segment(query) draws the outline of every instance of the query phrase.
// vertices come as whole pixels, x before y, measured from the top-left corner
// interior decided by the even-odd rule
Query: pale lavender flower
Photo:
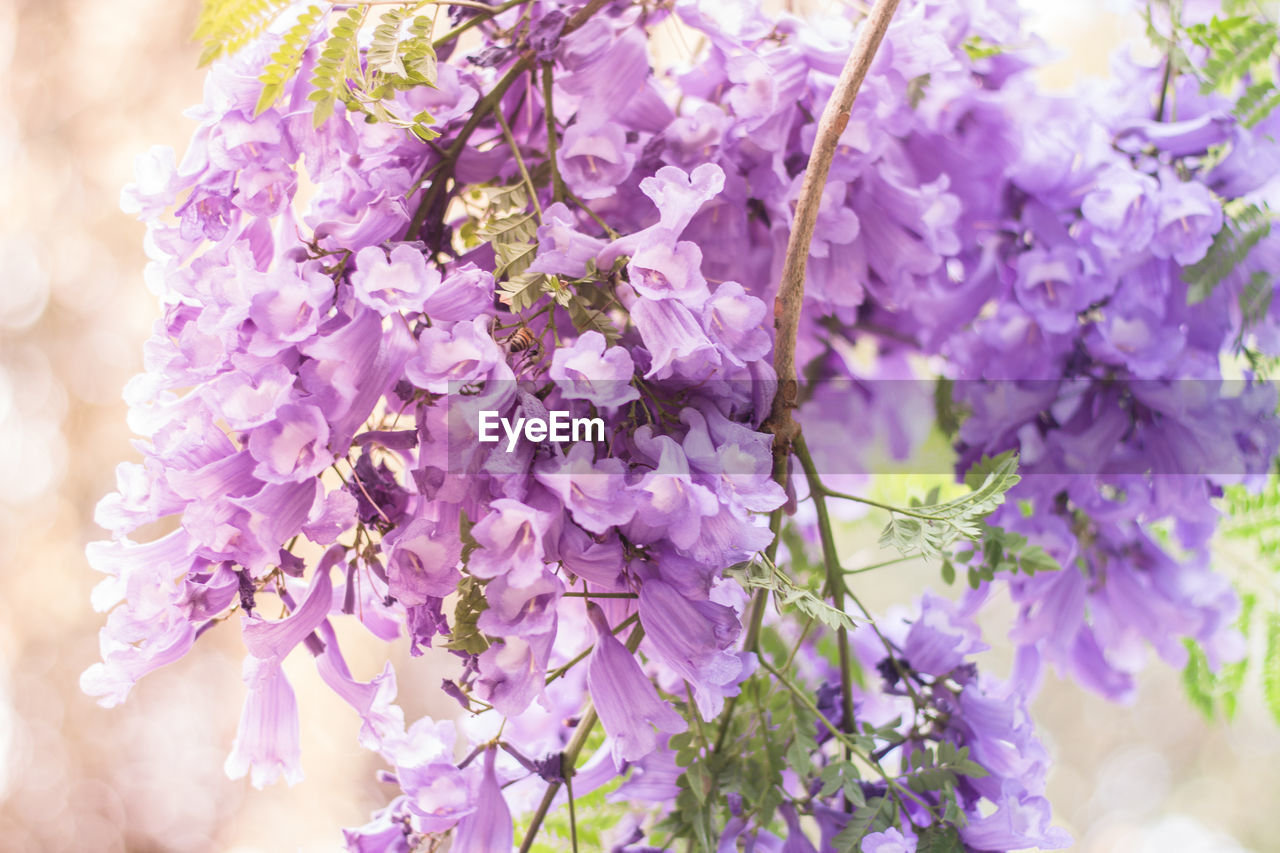
[[[913,836],[905,836],[897,827],[892,827],[882,832],[873,832],[863,837],[860,847],[862,853],[917,853],[917,839]]]
[[[711,601],[689,600],[673,587],[658,578],[649,578],[640,586],[639,613],[648,641],[658,653],[659,658],[690,683],[700,713],[705,721],[715,718],[722,710],[725,696],[736,690],[736,680],[742,669],[742,661],[729,649],[740,634],[741,626],[732,608]]]
[[[633,656],[613,634],[604,614],[595,603],[589,603],[588,612],[597,632],[596,644],[588,660],[587,683],[597,712],[610,741],[615,765],[621,767],[623,761],[638,760],[654,750],[658,743],[658,731],[672,734],[686,731],[687,725],[683,718],[661,699]]]
[[[576,124],[567,129],[557,154],[561,175],[572,191],[582,199],[603,198],[612,195],[615,187],[627,178],[635,163],[635,153],[627,146],[623,127],[610,123],[597,128],[589,128]]]
[[[457,853],[497,853],[510,850],[513,846],[514,832],[511,814],[506,802],[495,772],[496,747],[492,747],[485,752],[483,775],[474,795],[477,806],[476,810],[462,818],[454,833],[451,849]]]
[[[640,397],[639,392],[630,384],[635,370],[631,355],[623,346],[606,347],[605,337],[595,330],[589,330],[568,346],[558,347],[553,353],[549,376],[558,383],[561,395],[568,399],[584,399],[598,407],[612,410]]]
[[[261,658],[250,655],[244,661],[243,677],[249,689],[232,750],[225,763],[225,771],[229,778],[236,779],[249,774],[253,785],[259,789],[273,783],[282,775],[291,786],[303,778],[297,702],[293,691],[281,668],[281,661],[279,657]]]
[[[351,283],[358,300],[383,315],[421,311],[428,294],[440,286],[441,279],[439,271],[433,266],[428,266],[422,253],[411,246],[401,244],[392,249],[389,256],[381,247],[365,247],[354,256],[355,268],[351,275]]]
[[[1172,176],[1163,176],[1157,205],[1156,230],[1151,246],[1152,254],[1160,258],[1172,258],[1183,266],[1194,263],[1204,256],[1223,223],[1222,207],[1208,188],[1198,182],[1183,182]]]

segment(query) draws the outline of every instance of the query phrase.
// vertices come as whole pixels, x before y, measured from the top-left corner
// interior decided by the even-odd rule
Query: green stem
[[[473,108],[466,122],[446,152],[449,176],[452,176],[453,168],[471,136],[486,116],[497,108],[506,92],[533,65],[536,55],[532,50],[526,50],[494,87]],[[447,180],[444,174],[434,179],[418,206],[404,235],[403,240],[414,239],[422,227],[428,214],[441,203]],[[611,0],[591,0],[588,4],[577,11],[566,23],[562,34],[567,35],[583,26],[593,15],[608,4]],[[513,1],[496,8],[495,13],[519,4]],[[459,32],[473,23],[469,21],[456,28],[454,32]],[[448,39],[450,33],[441,39]]]
[[[850,569],[842,571],[845,575],[849,575],[865,573],[889,566],[917,559],[917,556],[902,556],[855,569]]]
[[[802,434],[797,430],[792,446],[810,486],[816,512],[828,592],[836,609],[843,613],[846,589],[836,546],[825,495],[821,487],[817,471]],[[837,640],[841,685],[842,724],[847,732],[852,732],[854,723],[852,662],[850,658],[847,629],[843,625],[837,629]]]
[[[561,181],[559,185],[561,190],[567,198],[583,211],[594,221],[601,227],[611,240],[616,240],[621,235],[613,228],[581,199],[576,195]]]
[[[757,651],[762,624],[767,602],[767,590],[758,589],[752,599],[747,631],[745,635],[743,647],[748,651]],[[774,511],[770,517],[770,529],[773,535],[772,539],[765,553],[770,565],[774,564],[779,545],[782,520],[782,509]]]
[[[803,469],[815,503],[826,568],[834,605],[842,611],[845,593],[871,625],[872,629],[884,646],[891,662],[909,693],[916,708],[923,707],[923,702],[909,678],[889,640],[878,628],[870,612],[855,594],[844,584],[843,573],[837,564],[835,569],[838,586],[832,585],[832,566],[827,560],[828,546],[835,555],[835,549],[825,498],[833,494],[822,485],[814,462],[801,435],[797,435],[793,447]],[[842,711],[845,693],[843,689],[852,678],[851,670],[846,678],[847,649],[843,637],[845,632],[843,628],[839,629],[840,639],[842,686]]]
[[[871,499],[848,494],[827,488],[820,481],[815,479],[811,484],[815,493],[819,493],[823,496],[856,502],[894,513],[932,522],[949,522],[949,519],[938,516],[917,512],[910,509],[888,504]]]
[[[767,590],[757,588],[751,600],[743,646],[744,650],[758,652],[759,641],[765,612],[767,605]],[[724,745],[741,693],[729,698],[721,717],[714,748],[714,752],[719,752]],[[772,539],[765,553],[772,566],[780,543],[780,534],[783,512],[781,508],[773,512],[770,517],[770,529],[772,533]]]
[[[527,188],[539,222],[542,221],[543,213],[538,197],[536,188],[532,180],[511,129],[501,109],[497,109],[493,111],[505,140],[515,160],[523,181]]]
[[[566,663],[552,671],[548,675],[545,684],[549,684],[556,679],[562,676],[588,656],[595,646],[593,644]],[[638,618],[638,614],[632,614],[616,626],[612,632],[616,634],[635,622]]]
[[[897,792],[900,799],[904,795],[909,796],[931,812],[935,809],[932,805],[888,774],[876,758],[860,749],[856,743],[829,720],[807,694],[803,692],[780,671],[772,666],[767,661],[761,660],[761,667],[777,678],[792,694],[800,702],[824,724],[837,740],[848,750],[851,755],[855,755],[876,771],[890,788]]]
[[[509,0],[498,7],[487,7],[485,13],[478,15],[463,22],[437,39],[433,40],[432,46],[437,49],[447,43],[455,39],[463,33],[481,23],[518,5],[531,2],[531,0]]]
[[[552,79],[552,63],[545,60],[542,64],[542,90],[547,133],[547,154],[551,172],[553,199],[558,202],[563,200],[565,188],[558,170],[557,154],[558,140],[558,131],[556,124],[553,104]]]
[[[578,853],[578,840],[577,835],[576,812],[572,784],[570,775],[565,780],[565,785],[568,799],[568,803],[572,849],[573,853]]]

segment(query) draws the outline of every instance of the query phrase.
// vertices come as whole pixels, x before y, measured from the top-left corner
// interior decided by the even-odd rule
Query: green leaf
[[[491,642],[478,628],[478,618],[488,607],[488,602],[484,595],[484,584],[470,575],[464,575],[458,586],[457,599],[449,639],[443,646],[448,649],[478,654],[489,648]]]
[[[987,42],[980,36],[972,35],[961,45],[972,62],[981,59],[999,55],[1004,52],[1003,46]]]
[[[1196,304],[1208,298],[1220,283],[1236,272],[1257,244],[1270,234],[1273,215],[1265,203],[1256,204],[1237,199],[1223,203],[1224,222],[1202,260],[1182,269],[1182,278],[1188,285],[1188,303]]]
[[[1011,450],[994,457],[985,457],[966,473],[965,481],[972,492],[945,503],[901,509],[891,509],[891,518],[881,534],[880,543],[883,547],[892,546],[905,556],[921,555],[927,558],[939,555],[960,538],[979,540],[983,533],[982,519],[1003,503],[1006,492],[1019,482],[1016,454]]]
[[[1023,572],[1029,575],[1033,575],[1039,572],[1060,570],[1061,566],[1055,558],[1038,545],[1027,545],[1017,553],[1018,568]]]
[[[317,24],[322,20],[324,13],[318,5],[311,5],[299,18],[273,53],[258,77],[263,86],[254,114],[259,115],[273,105],[283,93],[288,84],[296,75]]]
[[[603,308],[592,308],[583,303],[580,296],[576,293],[566,290],[566,294],[569,298],[561,303],[568,308],[570,318],[577,330],[581,332],[588,331],[596,331],[604,336],[608,345],[615,343],[622,336]],[[557,301],[561,301],[557,292]]]
[[[877,797],[868,800],[865,806],[857,808],[845,827],[833,840],[834,848],[841,853],[856,853],[860,850],[861,842],[879,815],[886,802],[885,798]]]
[[[752,560],[734,565],[724,572],[725,577],[734,578],[747,589],[763,589],[772,592],[780,610],[793,608],[830,628],[852,630],[865,620],[857,619],[828,603],[822,596],[807,588],[800,586],[775,565],[769,564],[762,554]]]
[[[479,232],[482,238],[498,244],[529,244],[536,236],[538,222],[533,213],[523,210],[514,213],[490,218]],[[530,246],[532,250],[537,246]]]
[[[1224,717],[1230,722],[1234,719],[1238,703],[1238,696],[1243,687],[1249,662],[1247,656],[1240,660],[1223,666],[1217,677]],[[1237,623],[1237,627],[1247,641],[1250,635],[1257,596],[1250,593],[1242,596],[1241,614]]]
[[[1276,721],[1280,724],[1280,614],[1274,611],[1267,614],[1265,625],[1265,654],[1263,660],[1263,693],[1266,706]]]
[[[374,28],[370,45],[366,53],[366,66],[370,72],[378,72],[400,77],[404,76],[405,68],[402,61],[400,47],[400,31],[410,10],[407,6],[388,10],[381,15],[378,25]]]
[[[198,62],[202,68],[220,57],[237,51],[259,36],[290,4],[290,0],[204,0],[192,38],[205,42]]]
[[[337,102],[351,103],[351,90],[347,79],[356,75],[359,61],[356,37],[364,15],[359,7],[351,9],[334,23],[332,30],[317,59],[311,80],[313,89],[308,98],[316,103],[313,115],[313,124],[318,128],[333,115]]]
[[[526,271],[536,255],[537,246],[531,243],[511,242],[494,242],[495,259],[495,276],[517,276]]]
[[[916,853],[965,853],[966,849],[956,827],[945,824],[935,824],[928,827],[918,834]]]

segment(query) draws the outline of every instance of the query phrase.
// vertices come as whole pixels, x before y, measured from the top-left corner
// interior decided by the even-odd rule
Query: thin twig
[[[878,0],[861,27],[858,42],[848,59],[819,121],[816,137],[806,170],[792,225],[775,307],[776,336],[774,367],[779,380],[767,426],[774,435],[775,476],[780,470],[784,478],[790,445],[798,429],[791,413],[798,401],[798,377],[795,355],[800,316],[804,298],[806,266],[820,206],[822,193],[840,137],[848,123],[853,102],[874,58],[900,0]]]
[[[538,198],[537,191],[514,136],[502,110],[494,109],[493,113],[502,131],[503,137],[512,153],[523,181],[527,188],[540,224],[543,216],[542,208]]]
[[[510,1],[496,7],[489,7],[486,12],[482,13],[463,22],[437,39],[433,40],[433,47],[437,49],[473,27],[509,9],[524,3],[532,2],[532,0],[508,0]]]
[[[820,119],[814,146],[807,165],[790,235],[774,309],[776,334],[774,364],[778,385],[764,428],[774,435],[772,478],[786,488],[791,443],[799,429],[791,413],[798,403],[798,376],[795,355],[808,255],[819,210],[822,192],[840,137],[848,122],[853,103],[900,0],[879,0],[867,19],[862,23],[859,39],[848,59]],[[751,625],[762,619],[767,595],[766,590],[757,590],[752,601]],[[748,632],[750,639],[759,634],[757,629]]]
[[[843,613],[846,588],[839,560],[825,497],[816,468],[801,434],[797,431],[794,437],[794,447],[805,475],[809,482],[818,522],[826,581],[827,591],[835,608]],[[847,630],[842,624],[837,630],[837,648],[840,667],[842,724],[845,732],[854,732],[853,683],[852,661],[850,657]]]
[[[526,50],[492,89],[473,108],[466,122],[447,150],[445,161],[448,165],[448,174],[436,175],[417,207],[403,238],[407,240],[416,239],[429,213],[444,201],[446,185],[458,160],[470,137],[488,114],[498,108],[504,95],[523,73],[533,66],[536,56],[534,50]],[[590,0],[590,2],[573,14],[565,24],[562,35],[567,35],[583,26],[589,19],[612,0]],[[509,3],[498,9],[503,9],[517,4]],[[457,30],[471,22],[465,22]]]
[[[558,202],[563,200],[564,194],[564,184],[559,172],[557,159],[558,137],[553,104],[552,75],[552,63],[545,60],[542,64],[542,89],[547,136],[547,156],[551,171],[551,177],[553,200]]]

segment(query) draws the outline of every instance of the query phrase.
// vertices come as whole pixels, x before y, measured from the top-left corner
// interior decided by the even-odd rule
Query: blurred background
[[[197,0],[0,0],[0,252],[5,259],[0,310],[0,851],[331,851],[339,849],[339,826],[361,824],[387,794],[372,779],[378,763],[355,745],[355,716],[304,666],[289,667],[303,713],[304,782],[257,792],[222,773],[243,698],[236,632],[211,632],[184,661],[143,680],[122,708],[102,710],[78,691],[77,677],[97,656],[96,634],[103,618],[89,609],[88,594],[97,579],[84,562],[83,546],[101,535],[92,523],[93,506],[113,485],[116,462],[133,457],[119,391],[141,367],[141,348],[158,311],[143,283],[142,226],[117,210],[119,189],[132,178],[133,157],[155,143],[182,151],[195,124],[181,113],[202,96],[192,31]],[[1185,700],[1174,670],[1153,664],[1133,707],[1115,707],[1069,684],[1047,682],[1035,709],[1056,762],[1049,791],[1058,821],[1091,853],[1215,853],[1280,851],[1272,806],[1280,797],[1280,731],[1264,716],[1255,685],[1234,725],[1207,725]],[[1112,48],[1142,42],[1141,22],[1123,7],[1092,0],[1031,2],[1033,27],[1057,53],[1043,72],[1044,85],[1065,89],[1082,75],[1104,75]],[[936,568],[915,567],[884,577],[869,597],[880,605],[903,600],[911,589],[936,580]],[[415,686],[428,678],[402,678],[402,695],[413,712]],[[988,623],[989,640],[1000,643],[999,612]],[[371,669],[353,648],[353,668]]]

